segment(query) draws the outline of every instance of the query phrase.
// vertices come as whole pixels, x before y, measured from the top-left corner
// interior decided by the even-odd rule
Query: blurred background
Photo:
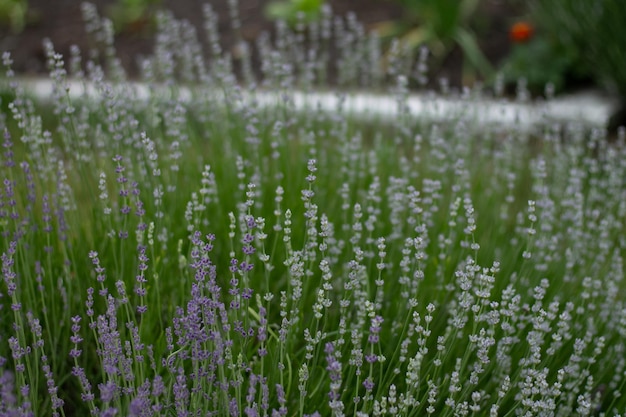
[[[335,16],[345,16],[352,11],[367,32],[378,32],[387,51],[394,46],[391,39],[396,38],[403,49],[417,51],[428,48],[427,85],[437,87],[441,78],[447,78],[451,86],[456,88],[473,85],[478,81],[487,87],[503,89],[513,95],[521,86],[533,96],[557,94],[592,87],[602,89],[610,94],[626,98],[626,1],[606,0],[266,0],[214,0],[209,2],[218,16],[217,28],[223,50],[231,53],[236,60],[238,42],[242,40],[252,45],[262,32],[273,33],[276,21],[283,21],[294,30],[298,30],[298,23],[321,22],[328,7]],[[86,51],[92,42],[85,29],[80,0],[0,0],[0,50],[11,52],[14,71],[25,76],[46,74],[45,57],[42,40],[49,37],[57,51],[67,57],[73,44]],[[198,29],[198,37],[205,43],[203,1],[193,0],[94,0],[99,15],[108,17],[113,23],[117,54],[130,78],[138,76],[137,56],[151,55],[158,13],[168,9],[175,18],[187,20]],[[232,6],[238,9],[240,30],[232,30]]]

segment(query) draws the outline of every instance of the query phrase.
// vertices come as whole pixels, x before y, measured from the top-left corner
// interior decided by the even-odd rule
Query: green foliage
[[[387,22],[379,27],[379,31],[383,37],[398,37],[410,47],[415,48],[426,43],[437,60],[442,61],[455,45],[459,46],[469,64],[468,71],[477,71],[483,78],[489,78],[492,74],[492,67],[478,46],[475,35],[470,26],[480,4],[480,0],[397,0],[405,8],[406,14],[402,22]]]
[[[26,22],[26,16],[28,9],[28,0],[0,0],[0,26],[5,26],[10,28],[13,32],[17,33],[22,31]]]
[[[152,19],[152,9],[162,3],[162,0],[117,0],[115,4],[111,5],[108,10],[108,14],[112,21],[116,32],[129,31],[135,31],[141,29],[144,25]]]
[[[321,17],[322,6],[324,5],[324,0],[289,0],[285,1],[275,1],[268,4],[265,10],[266,15],[271,19],[284,21],[293,26],[301,19],[305,22],[311,22],[317,20]]]
[[[579,51],[580,55],[597,81],[618,92],[622,97],[626,97],[626,51],[623,46],[623,41],[626,37],[626,2],[622,1],[608,0],[589,1],[585,0],[534,0],[531,4],[533,14],[544,31],[552,36],[567,49]]]
[[[515,44],[502,67],[502,73],[507,84],[514,84],[521,79],[526,79],[527,87],[533,94],[541,94],[549,83],[556,93],[562,91],[570,80],[584,79],[587,73],[577,48],[568,47],[553,40],[542,37],[536,37],[528,42]]]

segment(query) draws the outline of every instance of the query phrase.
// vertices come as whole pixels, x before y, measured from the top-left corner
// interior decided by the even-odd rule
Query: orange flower
[[[532,37],[534,30],[533,26],[527,22],[520,21],[514,24],[511,28],[509,33],[510,37],[513,42],[522,43],[528,41]]]

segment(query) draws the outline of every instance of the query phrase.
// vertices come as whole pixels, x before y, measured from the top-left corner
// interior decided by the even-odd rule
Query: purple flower
[[[238,262],[237,260],[233,258],[230,262],[230,266],[229,268],[231,272],[235,273],[238,269]]]
[[[146,417],[152,415],[150,405],[150,381],[146,379],[146,381],[137,388],[137,396],[130,401],[129,408],[129,417]]]
[[[173,390],[174,395],[176,412],[178,417],[186,417],[190,414],[187,409],[187,406],[189,402],[189,391],[187,387],[186,378],[184,373],[184,369],[182,367],[178,369],[178,374],[174,383]]]
[[[16,274],[13,270],[14,261],[13,256],[15,254],[17,246],[17,242],[12,240],[9,244],[9,248],[7,252],[2,254],[1,258],[2,264],[2,274],[7,287],[7,294],[10,298],[12,296],[17,288],[17,286],[15,282]]]
[[[0,373],[0,404],[6,407],[10,410],[16,405],[17,401],[16,396],[14,393],[14,378],[13,374],[9,371],[4,371]]]
[[[92,318],[94,314],[93,306],[94,302],[93,296],[94,290],[91,286],[87,290],[87,300],[85,303],[87,309],[86,313],[88,317]]]
[[[370,332],[373,334],[378,334],[381,330],[381,325],[384,320],[381,316],[375,316],[371,321]]]
[[[91,384],[89,380],[86,375],[84,368],[75,365],[72,369],[72,375],[78,378],[80,383],[82,387],[83,392],[81,395],[82,400],[86,402],[93,401],[95,398],[94,394],[91,391]]]
[[[231,417],[238,417],[239,415],[239,409],[238,405],[237,398],[232,398],[229,403],[229,412]]]
[[[377,360],[377,355],[373,354],[369,354],[365,355],[365,358],[368,363],[375,363]]]
[[[5,149],[4,156],[5,154],[5,167],[11,168],[16,165],[13,159],[13,153],[12,149],[13,145],[10,133],[8,129],[4,129],[4,136],[3,134],[4,139],[3,146]]]
[[[110,407],[105,409],[101,412],[100,417],[113,417],[117,415],[118,413],[118,412],[117,408],[113,407]]]
[[[363,381],[363,386],[364,386],[366,391],[370,393],[373,389],[375,384],[374,383],[371,377],[369,377]]]
[[[116,383],[112,381],[107,381],[109,382],[99,384],[98,387],[100,391],[100,397],[101,401],[106,403],[113,401],[116,397],[118,393],[119,389]]]
[[[242,238],[242,242],[244,245],[248,245],[252,243],[254,239],[254,237],[252,234],[248,233],[247,232],[244,236],[243,240]]]
[[[80,325],[81,317],[77,315],[71,318],[72,323],[71,330],[73,334],[70,338],[70,342],[74,343],[74,347],[70,351],[70,357],[74,358],[78,358],[81,354],[81,350],[76,346],[83,341],[83,338],[78,334],[80,330],[81,326]]]
[[[281,384],[277,384],[275,385],[277,400],[279,404],[279,409],[277,410],[273,410],[272,412],[272,416],[275,417],[282,416],[286,416],[287,414],[287,409],[285,406],[286,402],[285,393],[283,386]]]

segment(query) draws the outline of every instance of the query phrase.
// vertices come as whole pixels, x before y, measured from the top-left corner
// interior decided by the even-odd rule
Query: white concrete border
[[[576,122],[598,127],[605,127],[611,114],[617,109],[618,102],[596,91],[586,91],[581,93],[560,96],[549,101],[521,103],[502,100],[478,98],[454,98],[428,94],[413,94],[408,97],[406,103],[410,115],[432,120],[442,121],[461,118],[483,125],[531,129],[547,122]],[[297,110],[320,109],[331,112],[336,111],[341,100],[344,111],[355,115],[378,116],[382,118],[391,118],[398,113],[398,103],[394,97],[367,93],[347,93],[343,95],[328,93],[306,93],[299,91],[289,92],[290,99]],[[17,79],[27,92],[41,99],[49,98],[54,90],[52,80],[42,79]],[[281,94],[262,91],[252,93],[242,90],[242,100],[255,98],[261,106],[285,101]],[[98,94],[95,86],[76,81],[68,81],[69,94],[73,97],[83,97]],[[130,94],[139,99],[148,99],[153,92],[146,84],[136,83],[127,83],[119,93]],[[190,100],[191,92],[188,88],[182,87],[178,91],[180,100]],[[160,93],[167,94],[167,90],[164,86]]]

